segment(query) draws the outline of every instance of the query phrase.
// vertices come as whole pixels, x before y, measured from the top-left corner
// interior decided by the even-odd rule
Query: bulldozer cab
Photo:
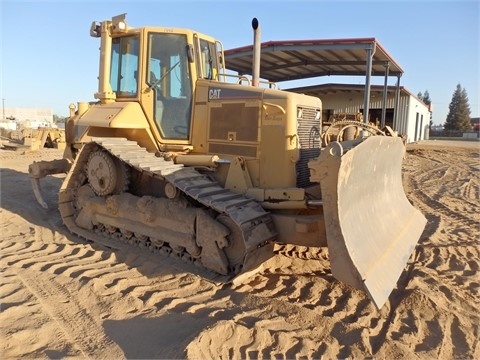
[[[189,144],[191,140],[192,101],[196,79],[218,80],[222,53],[220,43],[211,38],[185,29],[177,29],[145,28],[121,31],[113,24],[105,35],[104,47],[106,55],[110,47],[111,57],[105,56],[104,62],[110,58],[110,65],[104,68],[110,75],[104,74],[105,78],[102,82],[108,93],[110,85],[114,101],[119,102],[139,101],[148,119],[159,142]],[[97,94],[100,100],[105,91],[100,90]]]

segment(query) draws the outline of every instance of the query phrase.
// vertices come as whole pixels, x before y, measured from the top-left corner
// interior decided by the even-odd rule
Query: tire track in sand
[[[478,168],[478,155],[472,154],[470,150],[456,149],[441,150],[424,148],[408,152],[404,183],[409,197],[428,219],[427,227],[417,246],[415,260],[412,266],[411,276],[406,286],[407,294],[401,306],[397,309],[393,323],[389,330],[390,337],[398,343],[408,345],[411,350],[437,358],[466,358],[472,350],[468,348],[468,344],[473,344],[475,349],[478,345],[478,325],[480,318],[478,314],[479,268],[480,251],[478,244],[480,214],[479,179],[471,176],[472,168]],[[416,316],[412,315],[411,307],[416,309]]]
[[[96,358],[106,359],[111,358],[123,358],[123,352],[116,344],[105,335],[101,322],[91,315],[89,310],[80,304],[78,295],[69,291],[66,286],[61,285],[55,278],[45,276],[45,274],[27,270],[17,271],[17,275],[23,284],[41,305],[47,314],[56,322],[67,338],[81,352],[82,356],[86,358],[91,357],[94,353]]]

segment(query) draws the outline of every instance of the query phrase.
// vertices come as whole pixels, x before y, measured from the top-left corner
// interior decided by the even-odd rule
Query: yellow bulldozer
[[[44,148],[51,148],[64,149],[66,145],[65,140],[65,130],[54,127],[43,127],[33,128],[25,127],[21,129],[13,131],[5,138],[7,141],[2,143],[2,146],[7,149],[22,152],[37,151]]]
[[[332,141],[322,147],[322,104],[319,98],[278,90],[271,86],[259,86],[260,52],[254,51],[252,77],[246,86],[243,76],[234,81],[227,75],[222,44],[211,37],[187,29],[156,27],[129,28],[123,14],[101,22],[93,22],[90,31],[91,36],[100,38],[99,83],[94,102],[70,105],[70,116],[66,124],[66,146],[63,160],[34,162],[29,168],[34,192],[41,206],[48,207],[41,195],[39,179],[50,174],[67,173],[59,192],[59,210],[64,223],[71,232],[92,241],[121,241],[173,256],[208,270],[224,283],[244,276],[274,255],[274,244],[279,243],[318,247],[328,246],[332,273],[337,279],[367,292],[377,307],[382,306],[395,286],[425,226],[426,218],[408,202],[403,190],[401,168],[405,149],[401,139],[357,121],[362,135],[347,141]],[[253,19],[254,35],[259,22]]]

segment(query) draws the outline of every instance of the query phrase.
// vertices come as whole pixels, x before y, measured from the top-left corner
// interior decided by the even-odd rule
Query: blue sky
[[[104,20],[121,13],[127,13],[127,24],[136,27],[147,25],[190,28],[221,40],[225,49],[248,45],[252,43],[251,19],[256,16],[261,23],[262,41],[375,37],[405,71],[400,83],[414,94],[428,90],[434,106],[433,118],[434,124],[443,124],[448,111],[448,106],[458,83],[467,90],[472,117],[480,116],[479,52],[480,42],[480,4],[479,0],[461,1],[320,1],[270,1],[266,0],[248,1],[118,1],[113,0],[47,1],[0,0],[1,44],[1,95],[6,107],[47,107],[60,116],[67,116],[69,103],[80,101],[91,101],[97,86],[99,39],[89,37],[90,22]],[[296,83],[292,86],[310,85],[314,83],[347,82],[345,79],[325,77]],[[364,83],[365,77],[355,77],[348,82]],[[383,77],[374,77],[373,84],[383,84]],[[391,77],[388,85],[394,85],[396,78]]]

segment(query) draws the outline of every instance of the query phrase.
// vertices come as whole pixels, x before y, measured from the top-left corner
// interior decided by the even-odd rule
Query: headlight
[[[119,23],[118,21],[117,27],[118,25],[118,29],[122,31],[126,29],[126,23],[124,21],[120,21]]]
[[[320,109],[316,109],[315,114],[315,120],[320,120],[321,118],[321,111]]]

